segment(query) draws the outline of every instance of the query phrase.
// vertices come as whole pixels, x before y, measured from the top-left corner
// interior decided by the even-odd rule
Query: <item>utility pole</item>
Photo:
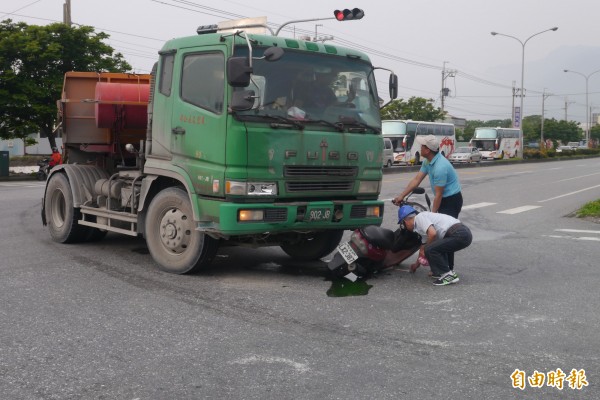
[[[540,146],[544,146],[545,148],[544,135],[544,127],[545,109],[544,111],[545,105],[545,100],[546,98],[551,96],[553,94],[546,94],[545,90],[547,90],[544,88],[542,96],[542,106],[541,125],[541,142]]]
[[[441,107],[442,115],[446,115],[444,113],[444,103],[445,105],[444,99],[448,96],[450,91],[449,89],[445,87],[445,81],[447,77],[454,77],[457,71],[455,70],[448,70],[447,72],[445,66],[448,61],[443,61],[442,78],[441,100]]]
[[[327,40],[333,40],[335,36],[328,35],[330,36],[323,36],[319,37],[317,29],[319,26],[323,26],[323,24],[315,24],[315,35],[313,39],[311,40],[310,36],[302,37],[301,39],[314,42],[324,42]]]
[[[512,128],[515,128],[515,99],[517,92],[516,86],[515,88],[516,83],[517,82],[513,81],[512,92],[512,105],[511,109],[512,111],[511,116]]]
[[[318,33],[317,30],[319,26],[323,27],[323,24],[315,24],[315,33],[314,40],[312,41],[316,42],[318,37]]]
[[[71,25],[71,1],[69,0],[65,0],[65,4],[63,4],[63,23],[68,26],[70,27]]]
[[[516,88],[514,87],[515,83],[513,80],[513,102],[512,115],[513,116],[512,123],[512,127],[515,128],[520,127],[518,128],[522,130],[520,126],[522,126],[522,113],[520,109],[521,108],[515,108],[514,103],[515,97],[523,97],[522,93],[520,88]],[[518,109],[519,111],[519,122],[517,125],[516,120],[516,110]],[[523,91],[525,91],[524,88]]]
[[[565,97],[565,107],[564,105],[565,115],[564,119],[567,123],[568,121],[567,112],[568,106],[569,104],[573,104],[574,103],[573,101],[569,102],[568,99],[568,97]]]

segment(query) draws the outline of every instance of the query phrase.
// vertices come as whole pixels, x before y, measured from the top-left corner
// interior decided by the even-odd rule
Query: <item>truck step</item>
[[[114,211],[108,211],[104,209],[100,209],[86,206],[81,206],[80,210],[83,218],[77,222],[82,225],[133,236],[138,236],[137,227],[138,216],[136,214]],[[86,215],[92,215],[103,219],[107,221],[107,223],[98,223],[85,220]],[[113,226],[110,221],[120,221],[118,222],[129,224],[130,229],[125,229],[122,227]]]

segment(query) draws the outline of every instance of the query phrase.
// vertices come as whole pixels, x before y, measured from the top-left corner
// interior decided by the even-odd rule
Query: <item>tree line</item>
[[[125,60],[122,54],[115,52],[113,48],[103,42],[110,36],[104,32],[95,33],[93,27],[85,26],[76,26],[70,27],[60,22],[42,26],[14,23],[9,19],[0,22],[0,138],[5,139],[22,138],[26,145],[32,144],[29,135],[33,133],[41,133],[41,137],[48,137],[51,147],[55,147],[54,131],[57,114],[56,102],[61,96],[64,74],[69,71],[93,71],[126,72],[132,68]]]

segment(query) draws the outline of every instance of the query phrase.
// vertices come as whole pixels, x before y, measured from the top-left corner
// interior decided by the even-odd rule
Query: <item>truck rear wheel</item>
[[[218,241],[197,230],[193,218],[193,213],[189,198],[186,192],[179,188],[169,188],[160,192],[151,202],[146,217],[146,229],[145,236],[149,251],[161,270],[171,273],[182,274],[196,272],[210,265],[218,249]]]
[[[79,209],[74,208],[73,203],[73,197],[69,181],[63,173],[58,173],[53,175],[47,185],[45,197],[45,213],[46,219],[52,239],[57,242],[66,243],[78,242],[86,240],[89,234],[87,227],[77,224],[81,216]]]
[[[307,261],[317,260],[331,253],[339,244],[343,236],[344,230],[335,230],[331,231],[318,232],[304,236],[302,240],[298,242],[293,242],[282,244],[281,249],[290,256],[296,259]]]

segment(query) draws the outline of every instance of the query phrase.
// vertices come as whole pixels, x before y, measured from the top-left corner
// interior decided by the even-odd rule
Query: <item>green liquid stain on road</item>
[[[331,286],[327,292],[327,296],[332,297],[362,296],[367,295],[370,289],[374,285],[369,285],[366,281],[362,280],[357,280],[353,282],[346,279],[334,279]]]

